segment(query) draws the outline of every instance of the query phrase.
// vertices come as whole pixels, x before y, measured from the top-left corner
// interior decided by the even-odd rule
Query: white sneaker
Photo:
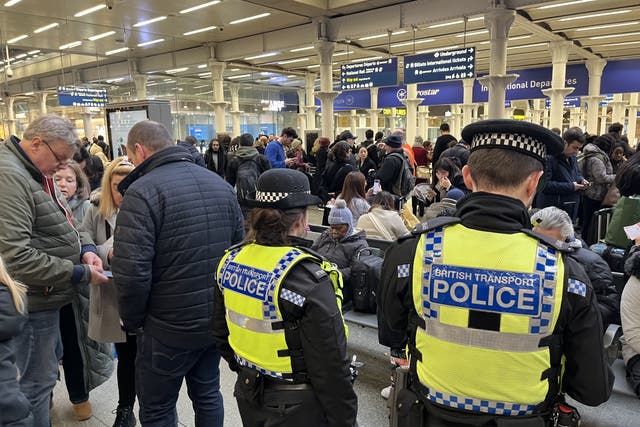
[[[381,395],[384,399],[388,400],[392,389],[392,386],[390,385],[381,390]]]

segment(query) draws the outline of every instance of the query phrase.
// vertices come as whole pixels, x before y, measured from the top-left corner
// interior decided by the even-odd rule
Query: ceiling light
[[[19,36],[18,36],[9,40],[7,40],[7,44],[10,44],[15,43],[28,37],[28,35],[24,34]]]
[[[212,74],[212,72],[206,72],[204,73],[199,73],[198,76],[203,77],[208,76]]]
[[[514,46],[510,46],[506,49],[519,49],[530,48],[534,47],[547,46],[548,44],[547,42],[543,42],[541,43],[537,43],[529,44]]]
[[[123,78],[116,78],[112,79],[106,80],[106,83],[110,83],[119,82],[125,79]]]
[[[166,73],[173,74],[183,72],[189,69],[188,67],[183,67],[179,68],[166,70]]]
[[[479,30],[477,31],[473,31],[460,34],[455,37],[459,37],[459,38],[471,36],[479,35],[488,33],[488,30]]]
[[[124,48],[120,48],[113,50],[112,50],[105,52],[106,57],[107,56],[118,53],[123,52],[129,50],[129,48],[127,47],[122,47]]]
[[[640,35],[640,32],[634,32],[632,33],[624,33],[608,35],[599,36],[589,37],[589,40],[596,40],[609,38],[613,38],[631,36],[635,36]]]
[[[400,30],[398,31],[392,32],[391,35],[393,36],[395,35],[399,35],[404,34],[408,32],[407,30]]]
[[[430,53],[438,51],[443,51],[453,49],[455,49],[459,47],[459,45],[451,45],[453,46],[449,46],[436,48],[425,50],[419,51],[415,53],[417,54],[421,54]]]
[[[249,77],[252,75],[250,74],[243,74],[239,75],[229,76],[228,79],[237,79]]]
[[[435,39],[420,39],[418,40],[405,42],[393,44],[389,47],[394,48],[408,46],[410,46],[414,44],[419,44],[431,42],[435,41]]]
[[[48,30],[59,26],[59,23],[55,22],[39,28],[38,27],[35,31],[34,29],[34,33],[40,33]]]
[[[158,39],[157,39],[150,41],[144,42],[137,45],[138,47],[142,47],[158,43],[162,42],[165,40],[162,38]]]
[[[239,71],[241,70],[238,68],[233,68],[228,71],[234,72]]]
[[[549,5],[542,6],[537,8],[539,10],[549,9],[554,8],[573,5],[584,3],[586,3],[596,1],[594,0],[573,0],[575,1],[571,1],[560,3]]]
[[[626,42],[613,43],[605,44],[597,47],[609,47],[622,46],[636,44],[640,44],[640,40],[636,41],[632,41]]]
[[[219,0],[216,0],[212,1],[195,6],[179,11],[180,14],[184,14],[197,10],[218,4],[222,1]]]
[[[165,82],[175,82],[176,80],[170,78],[166,78],[162,80]]]
[[[107,32],[89,37],[88,40],[93,41],[106,37],[107,37],[116,33],[115,31],[109,31]]]
[[[352,54],[355,52],[353,51],[345,51],[341,52],[338,52],[333,54],[334,58],[336,56],[341,56],[345,55]]]
[[[288,52],[297,52],[309,50],[314,49],[314,46],[309,46],[305,47],[292,49]]]
[[[436,24],[428,26],[427,28],[437,28],[464,23],[464,20],[456,20],[458,21],[454,21],[446,23]]]
[[[266,53],[258,55],[247,57],[243,59],[247,60],[250,60],[257,59],[274,56],[278,54],[280,52],[269,52],[271,53]]]
[[[484,20],[484,17],[482,16],[479,17],[471,18],[466,21],[468,22],[474,22]]]
[[[631,12],[631,10],[617,10],[619,11],[615,11],[598,13],[568,17],[559,19],[559,21],[564,21],[562,22],[569,21],[583,19],[594,18],[598,17],[614,15],[618,14],[622,14]]]
[[[294,75],[286,75],[285,78],[293,78],[297,76]]]
[[[184,36],[187,36],[202,32],[210,31],[215,29],[218,27],[216,26],[208,26],[210,27],[206,27],[198,29],[183,33]]]
[[[160,16],[158,17],[143,21],[141,21],[133,25],[133,27],[140,27],[153,23],[161,21],[167,19],[167,16]]]
[[[351,60],[350,62],[355,63],[359,62],[363,62],[377,60],[382,59],[382,56],[377,56],[375,57],[363,58]]]
[[[207,66],[207,64],[201,64],[197,66],[197,68],[202,69],[202,68],[206,68]]]
[[[95,6],[88,9],[83,10],[74,14],[74,17],[81,17],[97,11],[107,7],[104,3]]]
[[[10,0],[5,3],[4,4],[5,7],[10,7],[20,2],[22,0]]]
[[[278,65],[283,65],[300,62],[304,62],[309,60],[308,56],[307,58],[303,58],[290,60],[285,61],[277,62]]]
[[[369,40],[379,38],[387,37],[389,35],[387,34],[379,34],[377,35],[367,36],[359,38],[358,40],[361,41]]]
[[[260,14],[243,18],[229,22],[230,25],[242,23],[261,18],[266,17],[271,15],[271,14],[267,12]]]
[[[34,55],[41,52],[40,50],[33,50],[26,53],[29,55]]]
[[[195,94],[196,96],[201,95],[205,95],[213,93],[212,89],[211,91],[208,91]]]
[[[584,27],[573,30],[577,32],[585,31],[596,30],[612,28],[626,26],[638,24],[640,21],[631,21],[633,22],[628,22],[612,24],[601,25],[588,27]]]
[[[318,64],[314,65],[313,65],[306,67],[309,69],[314,68],[318,68],[321,66]]]
[[[34,92],[27,92],[23,95],[28,96],[34,95]]]
[[[82,41],[74,41],[60,46],[59,49],[60,50],[70,49],[74,47],[80,46],[82,43]]]
[[[26,57],[28,55],[25,53],[23,54],[18,55],[14,58],[18,59],[21,59]]]
[[[193,89],[198,89],[207,87],[211,87],[210,86],[209,84],[205,85],[201,85],[193,87]]]

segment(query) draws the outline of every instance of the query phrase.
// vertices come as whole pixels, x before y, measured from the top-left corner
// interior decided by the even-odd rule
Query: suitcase
[[[353,310],[366,313],[376,313],[377,308],[376,301],[376,295],[378,284],[380,281],[383,258],[374,254],[374,248],[364,248],[356,253],[354,263],[352,266],[350,280],[353,293]]]
[[[606,261],[610,268],[612,272],[617,272],[624,273],[624,266],[626,250],[622,249],[602,243],[596,243],[590,247],[591,250],[599,255]]]

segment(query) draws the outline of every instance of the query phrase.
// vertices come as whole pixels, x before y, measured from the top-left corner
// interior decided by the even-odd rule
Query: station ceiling
[[[62,68],[87,68],[127,62],[141,63],[149,59],[173,55],[174,67],[138,70],[150,74],[208,79],[206,65],[207,55],[192,63],[179,63],[172,52],[185,52],[205,46],[215,46],[216,52],[223,52],[223,59],[235,65],[225,70],[225,77],[237,82],[254,81],[256,76],[246,70],[261,67],[292,77],[277,84],[302,86],[302,72],[318,71],[318,57],[310,41],[317,37],[318,20],[326,19],[330,27],[338,22],[334,72],[338,73],[341,64],[369,59],[408,55],[446,48],[473,46],[477,48],[477,73],[486,73],[489,69],[489,39],[481,13],[469,14],[466,9],[454,10],[464,2],[450,1],[451,9],[444,19],[432,20],[429,5],[439,8],[443,1],[359,0],[188,0],[180,2],[165,0],[0,0],[0,43],[2,50],[0,71],[6,67],[6,45],[14,70],[24,66],[28,73],[17,73],[16,79],[42,74],[54,74]],[[520,0],[515,21],[509,34],[508,69],[548,66],[551,61],[548,44],[550,40],[565,39],[576,43],[570,52],[569,62],[581,62],[598,56],[608,60],[640,58],[640,3],[636,0],[559,0],[548,2]],[[376,11],[399,11],[399,19],[389,19],[388,25],[368,22],[366,18]],[[423,5],[424,19],[404,16],[405,7]],[[270,49],[269,34],[285,34],[278,49]],[[299,40],[301,32],[309,33],[307,40]],[[114,79],[105,71],[103,80]],[[476,0],[476,4],[489,5],[483,0]],[[286,40],[287,31],[292,35]]]

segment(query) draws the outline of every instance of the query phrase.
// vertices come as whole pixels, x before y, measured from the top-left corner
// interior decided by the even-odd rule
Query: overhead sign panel
[[[341,90],[366,89],[366,88],[397,85],[398,81],[397,58],[390,58],[382,60],[376,60],[347,64],[341,66]]]
[[[72,106],[95,107],[105,107],[108,103],[107,91],[103,89],[94,89],[75,87],[58,87],[58,104],[61,106]]]
[[[404,62],[404,84],[454,80],[458,80],[466,78],[471,78],[475,76],[475,48],[472,47],[458,49],[439,51],[423,54],[405,57]]]

